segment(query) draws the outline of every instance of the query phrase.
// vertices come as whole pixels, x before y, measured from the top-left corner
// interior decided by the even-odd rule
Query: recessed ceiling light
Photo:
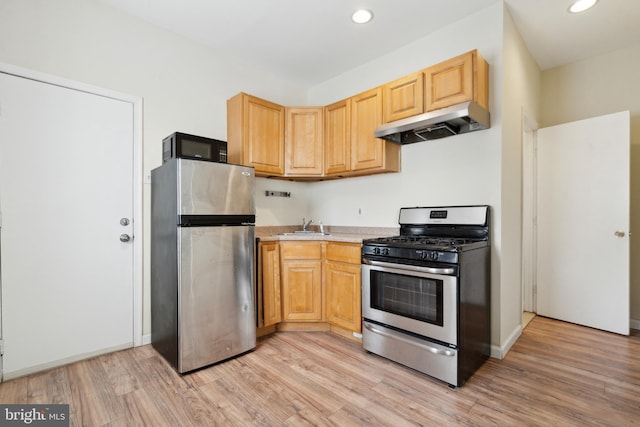
[[[591,8],[596,4],[598,0],[577,0],[568,8],[569,12],[574,13],[579,13]]]
[[[361,24],[367,23],[371,21],[373,17],[373,13],[369,10],[365,9],[360,9],[355,11],[352,15],[352,20],[354,23]]]

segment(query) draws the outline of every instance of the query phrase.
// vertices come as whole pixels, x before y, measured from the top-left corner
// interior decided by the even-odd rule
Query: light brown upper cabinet
[[[284,176],[285,107],[244,93],[240,93],[227,101],[227,124],[228,162],[254,167],[256,176]]]
[[[294,108],[289,106],[285,110],[286,114],[285,155],[285,173],[286,177],[305,176],[322,176],[324,169],[323,165],[324,161],[323,147],[324,143],[323,134],[324,130],[323,121],[323,107],[306,107]]]
[[[424,69],[425,111],[436,110],[467,101],[474,101],[488,109],[488,63],[474,50]]]
[[[378,87],[362,93],[351,98],[351,170],[355,172],[364,171],[368,173],[395,172],[399,171],[400,157],[400,146],[374,137],[374,132],[377,127],[382,124],[382,87]]]
[[[464,54],[349,98],[324,107],[287,108],[241,92],[227,101],[228,162],[255,167],[256,176],[301,180],[320,180],[400,171],[400,145],[373,136],[376,128],[382,124],[468,101],[475,101],[488,110],[488,64],[475,50]]]
[[[335,103],[325,107],[324,111],[325,133],[324,131],[325,145],[324,153],[325,159],[325,175],[338,175],[347,173],[350,169],[351,160],[351,127],[350,123],[351,119],[351,101],[347,99]]]
[[[424,85],[423,72],[417,72],[383,85],[383,97],[384,103],[383,114],[385,123],[405,118],[423,113]]]

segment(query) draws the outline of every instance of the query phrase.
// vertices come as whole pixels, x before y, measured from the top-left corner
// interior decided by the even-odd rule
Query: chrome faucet
[[[305,218],[303,218],[302,221],[302,231],[309,231],[307,230],[309,226],[313,221],[314,220],[309,220],[307,223]]]

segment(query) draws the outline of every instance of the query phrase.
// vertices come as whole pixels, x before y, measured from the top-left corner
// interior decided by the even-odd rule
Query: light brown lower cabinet
[[[274,325],[282,321],[280,275],[280,265],[279,246],[277,242],[261,242],[258,247],[259,253],[258,287],[262,292],[257,294],[262,297],[258,302],[258,306],[263,309],[258,311],[258,327],[264,327]]]
[[[327,322],[355,332],[361,332],[360,271],[360,266],[334,262],[327,262],[326,266],[327,296]]]
[[[302,241],[280,242],[281,265],[282,263],[281,275],[282,303],[283,321],[324,321],[322,299],[323,295],[322,276],[322,254],[323,246],[320,242]]]
[[[326,290],[326,318],[328,322],[351,331],[361,332],[361,244],[328,242],[326,250],[325,278]]]
[[[307,328],[323,325],[327,328],[335,326],[347,331],[361,332],[360,244],[352,243],[313,241],[288,241],[259,243],[258,300],[258,327],[264,327],[277,324],[290,330],[295,330],[297,324]]]

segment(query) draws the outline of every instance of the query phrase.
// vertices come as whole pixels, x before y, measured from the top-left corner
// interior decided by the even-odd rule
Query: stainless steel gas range
[[[437,378],[453,386],[462,386],[490,355],[490,258],[489,235],[490,211],[488,206],[455,206],[451,207],[429,207],[401,208],[399,218],[400,236],[363,240],[362,255],[362,293],[363,347],[367,350]]]

